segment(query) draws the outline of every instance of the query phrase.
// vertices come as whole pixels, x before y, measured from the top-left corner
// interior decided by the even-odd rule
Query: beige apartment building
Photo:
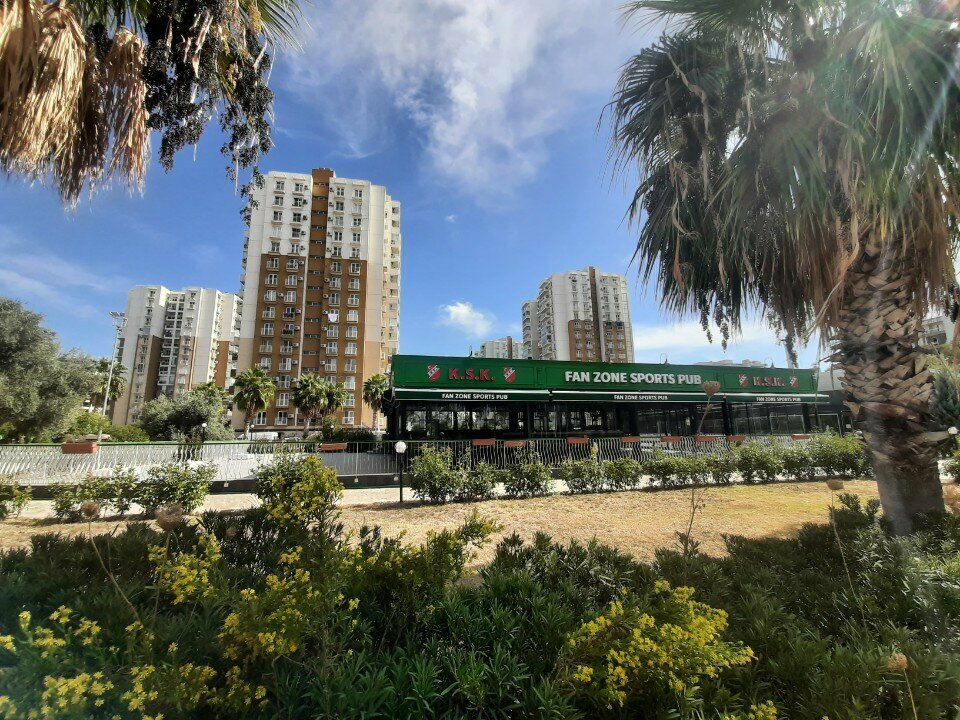
[[[482,342],[479,349],[472,352],[472,357],[495,359],[505,359],[522,358],[523,344],[510,336],[505,337]]]
[[[590,265],[586,269],[555,274],[541,282],[537,298],[522,303],[523,356],[529,359],[631,363],[635,361],[630,313],[628,285],[624,276],[614,273],[606,273]]]
[[[278,388],[273,403],[255,417],[254,431],[285,431],[303,425],[291,398],[298,377],[313,372],[332,382],[342,383],[348,392],[347,402],[336,418],[344,427],[372,426],[372,411],[362,401],[362,383],[376,373],[388,373],[390,358],[398,351],[401,253],[400,204],[390,197],[385,188],[365,180],[338,178],[332,169],[315,169],[310,173],[270,172],[254,195],[250,226],[244,246],[242,293],[244,307],[240,329],[238,366],[241,371],[257,365],[274,378]],[[242,412],[234,412],[234,428],[243,428]]]
[[[198,385],[213,381],[228,390],[236,373],[240,319],[240,298],[236,295],[209,288],[189,287],[179,291],[173,291],[161,285],[134,286],[128,293],[125,311],[126,322],[121,332],[118,347],[118,359],[125,369],[125,392],[113,405],[110,415],[114,424],[131,424],[136,422],[144,404],[161,395],[176,399]]]

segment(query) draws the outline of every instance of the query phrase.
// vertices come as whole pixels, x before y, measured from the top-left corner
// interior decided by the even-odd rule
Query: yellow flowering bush
[[[666,582],[658,581],[648,610],[629,597],[611,602],[603,613],[584,623],[569,636],[559,659],[558,671],[561,678],[577,697],[588,704],[609,709],[628,706],[662,706],[669,698],[688,693],[704,678],[715,678],[723,668],[747,663],[752,657],[752,651],[740,644],[725,642],[721,637],[727,626],[726,612],[692,600],[693,589],[685,587],[671,588]]]
[[[334,469],[325,467],[319,458],[312,456],[297,458],[280,455],[274,463],[263,468],[257,473],[257,492],[268,515],[280,525],[293,529],[306,529],[310,527],[324,527],[337,513],[337,504],[342,496],[343,488]]]
[[[777,720],[778,716],[776,708],[772,702],[768,701],[759,705],[751,705],[749,709],[745,712],[730,714],[724,714],[720,720]],[[821,720],[828,720],[826,717]]]
[[[216,538],[209,534],[201,534],[198,540],[198,553],[177,553],[170,557],[164,547],[152,546],[149,550],[149,559],[154,563],[158,577],[159,586],[171,593],[175,604],[204,600],[212,595],[214,589],[212,577],[216,572],[217,565],[221,557],[220,545]]]

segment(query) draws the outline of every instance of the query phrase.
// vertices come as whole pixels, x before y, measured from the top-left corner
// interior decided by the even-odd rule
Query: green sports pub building
[[[392,388],[388,411],[388,436],[407,439],[534,438],[581,436],[685,436],[700,433],[706,435],[790,435],[807,433],[821,425],[818,410],[828,399],[818,392],[814,370],[703,365],[583,363],[577,362],[397,355],[392,360]],[[720,384],[709,406],[705,383]]]

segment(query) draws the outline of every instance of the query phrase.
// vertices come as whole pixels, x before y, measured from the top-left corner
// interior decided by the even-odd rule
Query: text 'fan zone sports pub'
[[[818,404],[827,402],[826,396],[818,395],[813,370],[699,365],[589,363],[396,355],[392,361],[393,389],[389,412],[390,436],[411,439],[506,438],[564,437],[574,435],[618,436],[625,435],[694,435],[702,421],[701,434],[724,435],[802,434],[819,427]],[[712,381],[720,384],[707,413],[708,398],[703,384]]]

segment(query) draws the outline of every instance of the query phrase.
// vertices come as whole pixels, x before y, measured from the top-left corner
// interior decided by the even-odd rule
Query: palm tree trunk
[[[911,532],[917,519],[924,514],[945,511],[937,463],[938,447],[950,436],[934,425],[929,410],[932,381],[926,354],[918,348],[922,318],[912,307],[912,262],[899,251],[899,241],[886,242],[867,240],[858,258],[850,269],[836,334],[838,359],[844,371],[843,388],[857,427],[862,430],[872,463],[885,516],[898,534]]]

